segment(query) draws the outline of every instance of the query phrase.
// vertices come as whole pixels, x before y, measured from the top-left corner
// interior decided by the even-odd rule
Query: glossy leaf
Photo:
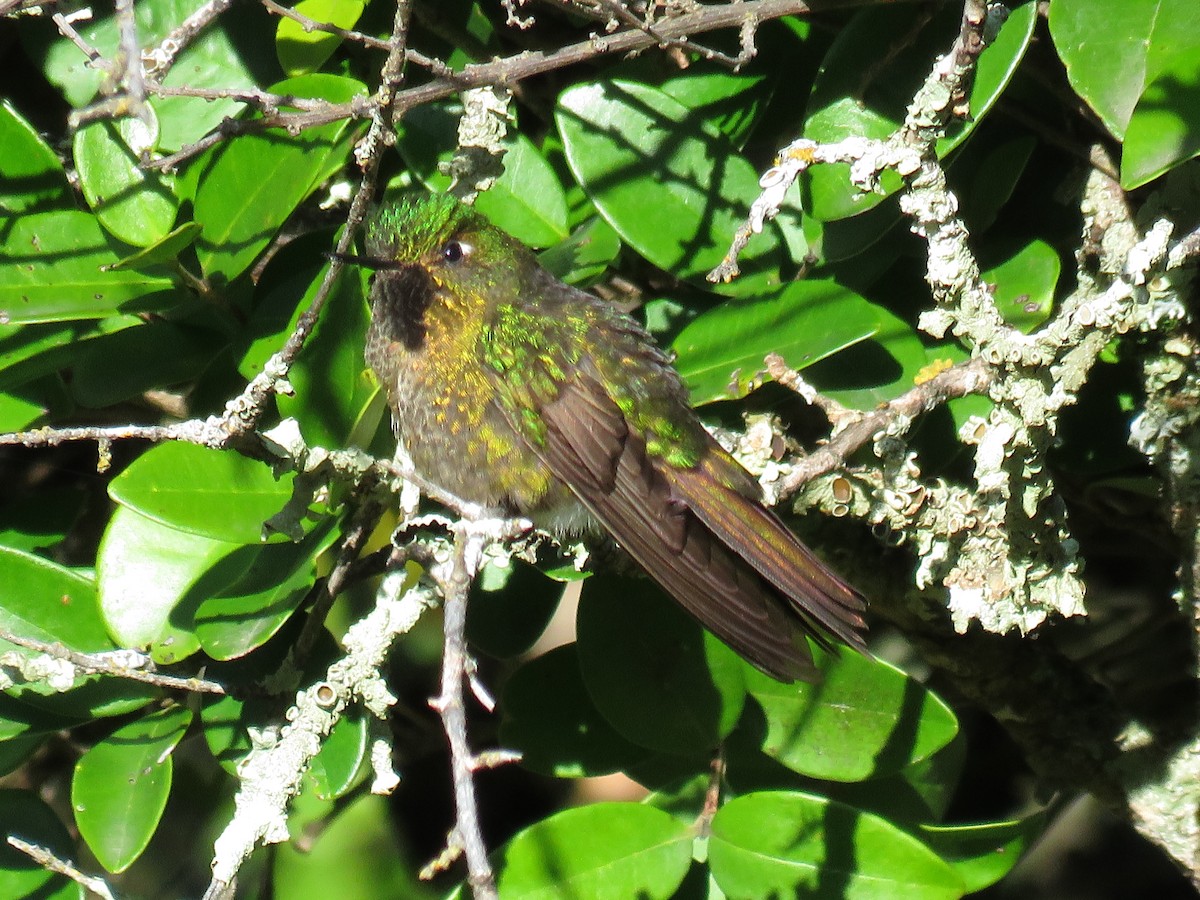
[[[302,541],[242,547],[230,554],[192,585],[183,599],[184,607],[194,607],[195,632],[207,654],[218,661],[240,657],[262,645],[278,631],[312,589],[315,578],[316,557],[334,542],[334,517],[328,517]]]
[[[386,897],[408,900],[434,900],[445,896],[445,890],[436,891],[416,878],[415,871],[420,864],[406,856],[404,843],[389,808],[388,798],[366,794],[353,799],[346,808],[322,815],[320,825],[302,850],[295,841],[280,843],[271,855],[271,884],[273,893],[280,898],[336,898],[340,900],[379,900]]]
[[[490,189],[478,195],[474,206],[496,225],[532,247],[546,247],[564,240],[568,235],[566,198],[557,176],[538,148],[520,131],[511,131],[504,142],[503,172]],[[462,107],[455,105],[435,105],[415,109],[405,117],[399,148],[415,174],[431,190],[442,193],[450,186],[451,178],[439,170],[440,164],[449,162],[457,146],[457,129]]]
[[[151,115],[149,124],[134,116],[116,120],[99,120],[86,124],[75,133],[73,153],[84,197],[102,225],[117,238],[133,246],[146,247],[159,241],[169,233],[175,220],[178,204],[173,192],[173,177],[139,165],[141,157],[157,144],[157,119]]]
[[[837,897],[849,900],[954,900],[967,892],[959,874],[915,838],[885,820],[817,796],[795,792],[759,792],[738,797],[721,808],[714,817],[708,847],[710,872],[727,897]]]
[[[709,286],[704,276],[722,260],[732,237],[759,192],[757,173],[711,125],[678,101],[658,89],[637,82],[613,81],[573,86],[559,97],[556,120],[570,167],[591,200],[628,246],[672,275],[724,293],[740,294],[763,293],[780,284],[780,270],[789,263],[777,230],[771,224],[754,237],[740,259],[742,274],[728,285]]]
[[[0,546],[30,552],[54,546],[62,540],[83,509],[87,496],[85,492],[74,485],[41,490],[34,494],[18,497],[0,506]]]
[[[109,267],[112,270],[132,269],[141,271],[168,264],[177,259],[180,253],[195,241],[201,230],[201,226],[194,222],[187,222],[174,229],[153,244],[123,258]]]
[[[229,28],[218,26],[204,29],[183,47],[162,82],[169,87],[236,89],[253,87],[257,84],[250,70],[256,46],[235,46]],[[242,106],[236,100],[225,98],[211,100],[199,97],[154,97],[149,102],[157,112],[160,126],[159,149],[173,151],[199,138],[228,116],[234,116]],[[87,57],[68,38],[56,36],[43,50],[42,66],[48,80],[58,86],[71,106],[83,107],[94,98],[105,76],[101,68],[89,65]],[[134,11],[139,46],[154,47],[195,10],[195,4],[189,0],[147,0],[135,4]],[[114,58],[118,45],[118,28],[115,16],[99,14],[75,25],[83,39],[108,59]]]
[[[193,631],[190,610],[177,613],[176,608],[192,583],[219,560],[237,549],[239,545],[171,528],[125,507],[117,507],[100,543],[97,561],[97,577],[101,612],[111,634],[123,646],[149,649],[159,663],[176,662],[199,650],[199,642]]]
[[[765,78],[742,72],[734,73],[717,68],[706,70],[693,68],[675,77],[664,79],[658,88],[690,109],[703,113],[708,121],[736,146],[741,146],[753,128],[770,92]]]
[[[558,606],[563,593],[563,585],[527,563],[511,558],[505,566],[493,561],[484,566],[472,587],[467,616],[467,636],[473,647],[486,654],[499,658],[511,658],[526,652],[544,632]]]
[[[994,301],[1005,321],[1028,333],[1046,320],[1052,312],[1055,292],[1061,269],[1061,262],[1055,249],[1043,241],[1033,241],[1023,247],[1006,261],[982,273],[983,280],[995,286]]]
[[[70,191],[65,171],[57,156],[41,137],[35,128],[5,100],[0,102],[0,211],[11,214],[18,214],[53,205],[69,205]]]
[[[911,10],[893,6],[875,6],[861,11],[837,36],[824,61],[810,96],[804,137],[821,142],[834,142],[853,135],[884,139],[902,124],[909,102],[928,74],[931,60],[946,51],[959,26],[962,11],[946,8],[930,22],[913,16]],[[937,151],[940,158],[960,144],[975,129],[1007,85],[1028,46],[1037,16],[1036,3],[1026,2],[1015,8],[997,37],[980,56],[970,98],[971,118],[938,143]],[[808,174],[809,208],[818,220],[833,220],[852,216],[874,207],[901,184],[898,176],[888,171],[881,180],[886,193],[864,195],[849,182],[847,164],[815,166]],[[881,60],[864,75],[862,63],[865,59]]]
[[[75,845],[66,828],[51,809],[33,791],[4,788],[0,790],[0,826],[5,836],[12,834],[29,843],[49,849],[61,860],[74,857]],[[36,898],[40,900],[83,900],[83,888],[61,875],[55,875],[29,856],[10,846],[6,840],[0,840],[0,898]]]
[[[767,730],[762,742],[763,751],[794,771],[814,777],[839,781],[855,781],[895,772],[930,755],[945,745],[957,734],[957,723],[951,710],[935,695],[896,668],[846,650],[832,659],[821,653],[824,678],[820,684],[782,685],[754,670],[747,669],[746,681],[748,693],[764,708]]]
[[[217,330],[200,327],[195,323],[180,324],[156,319],[143,325],[92,339],[79,348],[72,371],[71,394],[80,405],[94,409],[109,406],[164,386],[190,381],[200,376],[229,340]]]
[[[1002,822],[949,826],[925,825],[920,828],[920,837],[944,859],[952,865],[963,879],[969,892],[979,891],[997,882],[1009,872],[1023,853],[1042,833],[1046,824],[1046,813],[1040,812],[1025,818]]]
[[[1156,81],[1174,82],[1173,90],[1185,90],[1189,81],[1194,87],[1196,79],[1186,77],[1200,50],[1194,18],[1196,10],[1191,0],[1132,0],[1113,6],[1102,0],[1058,0],[1049,11],[1050,32],[1072,87],[1095,112],[1114,136],[1123,139],[1148,88]],[[1184,95],[1177,95],[1170,107],[1175,115],[1187,115]]]
[[[642,747],[687,755],[712,747],[736,725],[745,699],[741,661],[729,648],[703,629],[647,579],[594,576],[584,583],[577,616],[578,652],[583,681],[597,709],[619,734]]]
[[[134,316],[114,316],[106,319],[69,323],[49,323],[30,325],[0,325],[0,386],[10,388],[23,385],[71,364],[79,347],[90,338],[141,324],[141,319]]]
[[[924,343],[911,325],[883,307],[875,307],[878,318],[878,329],[873,337],[849,347],[833,357],[816,363],[804,374],[818,389],[850,407],[866,411],[898,396],[913,387],[915,378],[927,364],[929,360]]]
[[[778,352],[793,368],[803,368],[876,334],[880,325],[876,307],[832,281],[801,281],[789,284],[776,296],[728,300],[693,320],[675,337],[676,366],[686,382],[694,405],[743,396],[765,376],[765,355]]]
[[[522,134],[516,132],[506,140],[507,151],[504,157],[504,174],[491,189],[479,195],[475,206],[495,224],[534,247],[548,246],[568,237],[566,200],[562,187],[552,169],[531,141]]]
[[[620,240],[609,224],[600,216],[593,216],[578,227],[564,240],[539,254],[539,260],[544,267],[557,277],[570,284],[582,284],[600,276],[615,259],[621,248]]]
[[[880,816],[896,824],[908,827],[922,823],[942,820],[960,784],[966,759],[968,742],[961,732],[951,742],[931,755],[911,764],[895,773],[858,782],[838,783],[826,782],[828,797]],[[777,784],[757,786],[775,788],[781,786]]]
[[[342,43],[340,36],[317,30],[306,31],[302,24],[290,18],[281,18],[276,31],[276,51],[281,68],[291,77],[317,71]],[[293,7],[294,11],[317,22],[333,25],[343,29],[352,29],[362,14],[365,4],[359,0],[302,0]]]
[[[621,770],[648,755],[647,751],[630,743],[620,736],[596,710],[583,683],[575,646],[568,645],[558,647],[520,667],[506,685],[501,708],[504,716],[500,733],[500,745],[521,752],[521,766],[552,777],[573,778],[603,775]]]
[[[1195,9],[1177,2],[1171,5],[1176,16],[1173,36],[1186,35],[1192,38],[1188,47],[1176,48],[1165,68],[1147,87],[1139,101],[1126,133],[1121,160],[1121,185],[1126,191],[1138,188],[1159,177],[1181,163],[1200,155],[1200,41],[1196,40]]]
[[[165,442],[147,451],[110,483],[109,492],[112,499],[140,515],[176,530],[232,544],[257,544],[263,537],[263,524],[282,509],[291,496],[291,474],[276,480],[267,464],[230,452],[224,452],[181,442]]]
[[[505,900],[557,897],[632,898],[651,900],[670,898],[685,876],[691,862],[693,836],[689,827],[659,809],[631,803],[601,803],[560,812],[520,833],[496,854],[497,889]]]
[[[58,643],[80,652],[99,652],[117,649],[107,635],[97,604],[96,586],[90,579],[46,559],[6,547],[0,547],[0,582],[5,588],[0,594],[0,627],[13,634],[53,644]],[[119,714],[137,708],[153,695],[153,690],[143,685],[95,676],[85,676],[76,679],[68,693],[58,693],[51,685],[30,683],[10,690],[10,695],[56,715],[83,718]],[[38,651],[12,646],[0,639],[4,651],[29,656],[39,655]]]
[[[948,176],[953,190],[959,198],[963,217],[972,236],[981,235],[991,227],[1000,211],[1009,202],[1039,142],[1031,136],[1024,135],[997,144],[984,146],[982,142],[969,144],[953,157],[948,170]]]
[[[76,763],[71,792],[71,803],[80,832],[99,861],[110,872],[123,872],[141,855],[156,830],[170,791],[173,768],[172,752],[183,736],[191,720],[191,713],[186,708],[172,707],[151,714],[122,727],[90,749]]]
[[[369,731],[366,711],[354,710],[340,718],[322,742],[320,750],[311,762],[307,775],[312,781],[316,795],[322,799],[332,800],[343,796],[361,782],[368,760]]]
[[[94,216],[75,210],[17,216],[3,233],[0,248],[0,325],[99,318],[119,313],[166,309],[175,301],[172,284],[168,279],[133,271],[114,271],[108,268],[119,260]]]
[[[334,159],[340,159],[344,149],[340,144],[348,125],[343,121],[304,130],[295,136],[273,129],[263,133],[241,135],[219,146],[200,183],[195,199],[194,218],[203,227],[196,254],[206,275],[232,280],[252,263],[297,205],[313,191]],[[365,93],[365,86],[352,79],[322,74],[313,74],[285,81],[270,88],[273,93],[343,102]]]
[[[0,393],[0,432],[12,432],[24,430],[41,417],[45,410],[44,405],[7,393]]]
[[[355,431],[378,387],[365,367],[363,338],[368,324],[368,308],[355,273],[345,273],[299,358],[288,373],[295,390],[294,396],[277,398],[280,415],[296,419],[307,442],[333,449],[361,439]],[[287,272],[269,267],[262,283],[270,282],[260,310],[277,321],[290,308],[292,317],[272,336],[262,338],[252,345],[240,368],[248,377],[257,373],[270,354],[278,350],[318,290],[326,268],[309,270],[307,260],[294,279],[279,280],[278,276]],[[296,265],[296,256],[280,254],[281,265]],[[256,328],[263,321],[256,317],[254,323]]]

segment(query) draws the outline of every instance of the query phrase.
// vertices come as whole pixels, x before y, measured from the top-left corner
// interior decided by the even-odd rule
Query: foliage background
[[[771,479],[830,432],[822,413],[764,377],[763,356],[776,351],[827,397],[862,411],[903,395],[932,370],[970,358],[971,342],[933,339],[916,326],[929,300],[925,244],[908,231],[894,194],[862,200],[840,166],[817,167],[741,257],[742,277],[716,286],[704,277],[723,257],[779,148],[798,137],[889,136],[962,18],[956,5],[835,3],[803,17],[767,2],[746,64],[736,27],[666,42],[661,31],[724,6],[414,2],[393,146],[363,146],[386,52],[398,47],[391,6],[354,0],[302,0],[297,11],[375,39],[374,45],[304,28],[256,3],[233,5],[185,47],[164,76],[148,61],[144,102],[121,67],[105,75],[49,17],[66,7],[6,3],[0,26],[0,431],[191,422],[219,415],[282,347],[323,285],[366,154],[381,160],[379,193],[449,186],[463,104],[443,68],[514,85],[503,173],[477,206],[541,253],[549,269],[630,309],[674,352],[697,405]],[[525,762],[477,773],[478,806],[504,898],[551,887],[555,896],[762,896],[807,885],[818,896],[1191,896],[1186,877],[1124,823],[1134,791],[1112,772],[1125,766],[1142,786],[1163,779],[1170,748],[1195,743],[1196,643],[1187,486],[1129,445],[1130,424],[1147,406],[1146,372],[1189,327],[1175,322],[1109,342],[1044,460],[1083,561],[1089,618],[1042,626],[1036,639],[953,634],[941,584],[914,589],[913,534],[866,527],[863,503],[879,465],[867,447],[844,461],[862,501],[840,506],[834,474],[812,483],[801,499],[832,514],[796,517],[795,526],[876,602],[874,659],[831,658],[821,687],[780,687],[743,664],[643,583],[602,570],[579,584],[566,561],[544,547],[536,566],[494,553],[474,585],[467,630],[482,680],[500,699],[494,714],[468,701],[472,745],[520,749]],[[230,689],[224,698],[97,675],[74,679],[2,662],[15,683],[0,698],[0,824],[112,880],[119,895],[198,896],[208,882],[212,843],[232,816],[238,761],[279,733],[285,709],[340,656],[339,639],[375,604],[396,501],[384,513],[342,473],[266,464],[256,429],[218,450],[185,441],[104,440],[45,447],[26,437],[0,449],[0,629],[83,653],[144,649],[164,673],[201,676]],[[1167,213],[1182,236],[1196,226],[1200,44],[1185,1],[1019,3],[979,63],[969,117],[938,144],[1000,316],[1022,332],[1040,328],[1093,276],[1106,238],[1079,200],[1088,171],[1108,171],[1132,223]],[[455,888],[463,869],[416,881],[455,821],[444,734],[425,700],[437,692],[442,623],[430,612],[397,644],[384,673],[398,701],[382,724],[359,705],[348,708],[305,776],[289,822],[293,840],[257,852],[240,877],[242,896],[437,896]],[[293,391],[268,397],[262,428],[294,418],[309,448],[357,448],[388,459],[393,445],[382,398],[361,361],[368,277],[344,270],[287,378]],[[973,452],[958,430],[992,401],[967,395],[931,411],[907,438],[929,488],[973,484]],[[0,850],[0,896],[77,896],[78,886]],[[179,0],[138,0],[137,45],[151,48],[195,10]],[[84,43],[119,63],[117,17],[99,7],[74,23]],[[371,741],[388,734],[401,784],[388,799],[369,793]],[[307,629],[327,578],[346,557],[357,559],[323,630]],[[535,644],[565,594],[579,609],[565,645]],[[1078,747],[1039,749],[1027,731],[1057,721]],[[225,138],[163,171],[157,164],[221,127]],[[720,811],[706,807],[718,744],[725,768]],[[604,41],[632,36],[649,48],[638,56],[605,53]],[[989,695],[965,661],[992,663],[998,688]],[[569,48],[535,73],[528,55]],[[41,654],[0,642],[0,649],[32,661]],[[1046,708],[1024,706],[1029,683]]]

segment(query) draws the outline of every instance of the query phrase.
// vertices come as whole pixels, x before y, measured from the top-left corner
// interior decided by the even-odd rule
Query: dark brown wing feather
[[[828,632],[861,652],[866,650],[863,634],[867,626],[862,615],[866,605],[864,599],[810,551],[770,509],[734,490],[720,486],[720,473],[703,471],[722,463],[719,457],[709,457],[698,468],[667,470],[666,476],[674,486],[674,495],[694,513],[714,535],[754,568],[786,597],[810,634],[824,644],[823,632]]]
[[[630,432],[621,411],[597,382],[584,378],[563,385],[558,396],[540,409],[547,432],[544,445],[533,449],[614,537],[681,605],[730,646],[768,674],[785,681],[816,678],[810,650],[797,633],[796,624],[817,635],[813,621],[861,649],[861,600],[809,553],[775,516],[735,491],[719,486],[720,497],[704,487],[705,472],[694,470],[681,476],[650,458],[639,435]],[[765,577],[787,596],[799,619],[795,620]],[[775,567],[799,564],[804,572],[776,574]]]

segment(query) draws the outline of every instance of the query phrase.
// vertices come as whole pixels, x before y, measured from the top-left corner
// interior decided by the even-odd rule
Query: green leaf
[[[947,174],[952,188],[960,200],[960,209],[972,237],[980,236],[991,227],[1000,211],[1010,200],[1038,144],[1037,139],[1030,135],[1024,135],[1008,140],[1001,139],[995,143],[972,142],[952,158]]]
[[[509,135],[505,140],[504,173],[489,190],[480,194],[475,203],[477,209],[495,224],[529,245],[535,247],[550,246],[568,237],[567,210],[565,195],[553,169],[529,139],[518,132]]]
[[[1006,261],[982,273],[983,280],[995,286],[994,300],[1005,321],[1028,333],[1046,320],[1052,311],[1055,291],[1061,270],[1061,262],[1057,252],[1051,245],[1039,240],[1025,245]]]
[[[722,261],[733,235],[760,191],[757,172],[703,117],[656,88],[634,82],[612,81],[573,86],[560,96],[555,116],[570,169],[596,206],[625,243],[655,265],[678,277],[719,292],[740,295],[766,292],[780,284],[780,269],[789,262],[775,225],[770,224],[752,240],[740,259],[742,275],[729,284],[713,286],[704,281],[706,273]]]
[[[744,73],[732,73],[718,69],[702,70],[694,67],[682,74],[662,81],[658,88],[692,110],[705,114],[707,121],[734,144],[740,146],[752,130],[770,93],[766,78]]]
[[[713,747],[732,730],[740,715],[745,697],[741,662],[734,652],[705,630],[646,579],[593,576],[584,583],[577,616],[578,650],[583,681],[597,709],[620,735],[641,746],[670,753],[689,754]]]
[[[670,899],[690,868],[693,836],[689,827],[668,814],[648,806],[629,803],[603,803],[565,810],[521,832],[495,855],[497,886],[500,896],[508,900],[531,898],[637,898],[641,900]]]
[[[369,732],[366,712],[360,709],[351,711],[337,721],[327,736],[322,740],[321,748],[312,761],[306,774],[312,781],[317,797],[328,800],[336,799],[343,796],[361,782],[367,761]]]
[[[51,147],[41,138],[36,129],[11,106],[7,99],[0,102],[0,210],[12,214],[26,213],[38,208],[70,204],[70,190],[66,175],[61,163]]]
[[[45,734],[25,733],[11,737],[5,737],[3,724],[0,724],[0,776],[7,775],[24,765],[47,742]],[[0,885],[3,885],[3,862],[0,861]],[[1,861],[4,853],[0,852]]]
[[[149,390],[192,380],[200,375],[229,341],[225,336],[213,330],[161,320],[154,320],[143,325],[95,338],[83,344],[77,355],[70,386],[73,397],[81,406],[100,409],[140,395]]]
[[[1148,87],[1160,77],[1177,81],[1182,73],[1175,66],[1187,63],[1200,48],[1194,22],[1195,6],[1192,0],[1127,0],[1115,6],[1103,0],[1057,0],[1048,13],[1050,32],[1072,87],[1095,112],[1113,135],[1122,140]],[[1172,105],[1177,113],[1184,113],[1185,95],[1178,95]],[[1175,84],[1175,90],[1183,89],[1188,81]]]
[[[951,710],[934,694],[896,668],[848,651],[832,658],[818,653],[825,676],[820,684],[783,685],[748,667],[746,677],[747,691],[763,707],[768,729],[761,745],[764,752],[798,773],[836,781],[855,781],[895,772],[932,754],[950,742],[957,732],[957,723]]]
[[[835,142],[854,135],[885,139],[902,124],[914,93],[928,76],[931,61],[946,51],[959,27],[962,12],[946,8],[929,22],[914,17],[910,11],[896,6],[874,6],[859,12],[839,34],[831,46],[812,89],[804,131],[805,137],[820,142]],[[937,152],[940,159],[972,134],[1008,84],[1029,43],[1037,17],[1037,3],[1026,2],[1015,8],[997,37],[980,56],[970,98],[971,118],[937,143]],[[875,206],[901,185],[900,177],[887,171],[881,180],[884,193],[864,195],[848,181],[848,164],[814,166],[807,175],[809,207],[816,218],[827,221],[853,216]],[[863,60],[880,60],[864,74]]]
[[[207,654],[215,659],[224,660],[240,657],[259,647],[274,635],[302,602],[314,585],[316,557],[330,546],[337,536],[333,528],[336,520],[329,516],[302,541],[243,547],[235,550],[193,584],[184,596],[182,606],[194,609],[195,632]]]
[[[102,538],[97,557],[97,578],[101,612],[110,632],[122,646],[138,648],[148,647],[158,663],[170,663],[185,658],[199,649],[199,641],[193,631],[190,610],[177,613],[176,608],[192,583],[220,559],[237,549],[241,545],[176,530],[122,506],[116,509]]]
[[[232,90],[257,86],[250,68],[257,62],[267,61],[268,49],[252,38],[234,43],[228,16],[187,42],[162,82],[167,86]],[[236,115],[242,104],[232,99],[207,99],[199,97],[162,97],[149,100],[158,115],[160,130],[159,148],[171,152],[201,137],[227,117]],[[101,69],[92,65],[72,41],[56,35],[40,50],[45,78],[60,88],[71,107],[83,107],[95,97],[105,76]],[[139,46],[152,48],[196,10],[192,0],[145,0],[133,6]],[[98,10],[95,18],[75,24],[81,36],[107,59],[114,59],[118,46],[118,27],[115,17]]]
[[[708,848],[709,867],[722,892],[731,897],[746,898],[835,896],[847,900],[952,900],[966,893],[961,877],[916,838],[875,816],[823,798],[797,792],[759,792],[736,798],[721,808],[714,817]]]
[[[1190,46],[1176,49],[1159,74],[1147,87],[1139,101],[1126,133],[1121,158],[1121,186],[1126,190],[1134,190],[1157,178],[1183,162],[1200,155],[1200,41],[1196,41],[1195,8],[1183,9],[1183,3],[1167,4],[1177,16],[1170,34],[1173,40],[1182,35],[1191,38]]]
[[[341,141],[349,128],[345,120],[290,134],[276,129],[237,137],[219,146],[199,185],[194,204],[194,218],[204,229],[197,244],[197,255],[206,276],[217,276],[230,281],[251,265],[295,208],[316,188],[333,160],[340,160],[346,150]],[[273,93],[342,102],[367,94],[364,85],[352,79],[323,74],[311,74],[279,83],[268,89]]]
[[[74,211],[60,211],[14,217],[0,244],[0,325],[63,321],[105,317],[120,312],[164,310],[175,302],[173,285],[168,279],[132,271],[113,271],[108,268],[119,260],[93,215]]]
[[[87,495],[81,487],[70,485],[43,488],[12,500],[0,507],[0,545],[32,553],[53,546],[61,541],[83,510]]]
[[[921,823],[942,820],[959,786],[967,753],[967,741],[961,732],[950,743],[933,754],[894,773],[858,782],[839,783],[827,782],[827,793],[832,799],[877,814],[896,824],[907,827]],[[777,784],[755,786],[773,788],[785,786]]]
[[[997,882],[1009,872],[1023,854],[1042,833],[1046,824],[1046,813],[1040,812],[1018,820],[954,826],[925,825],[920,828],[921,838],[935,851],[955,868],[966,884],[968,893],[979,891]]]
[[[5,838],[10,833],[29,843],[44,847],[61,859],[69,859],[75,856],[75,845],[65,827],[55,814],[33,791],[0,788],[0,820]],[[40,900],[83,900],[83,889],[62,875],[55,875],[29,856],[10,846],[6,840],[0,840],[0,898],[36,898]]]
[[[467,637],[473,647],[493,657],[510,658],[526,652],[542,634],[558,606],[564,586],[527,563],[510,558],[505,566],[490,560],[481,571],[481,577],[473,581],[467,617]]]
[[[44,414],[45,408],[42,404],[26,400],[8,393],[0,393],[0,432],[14,432],[24,430]]]
[[[11,388],[24,385],[74,363],[79,346],[92,337],[142,324],[142,320],[134,316],[115,316],[106,319],[63,324],[51,323],[32,325],[0,325],[0,386]]]
[[[544,247],[558,243],[568,237],[567,208],[564,191],[553,169],[535,145],[521,132],[511,130],[505,139],[504,172],[490,189],[480,194],[475,202],[475,207],[496,225],[531,247]],[[415,175],[433,192],[444,192],[452,180],[438,168],[451,159],[457,146],[457,128],[462,106],[458,104],[434,104],[415,109],[405,117],[398,148]]]
[[[201,226],[194,222],[186,222],[170,232],[155,243],[135,253],[125,257],[110,266],[110,270],[132,269],[142,271],[158,266],[164,265],[176,260],[180,253],[195,241],[201,230]]]
[[[875,306],[879,322],[877,333],[873,337],[847,348],[833,357],[816,363],[806,372],[806,378],[820,390],[848,407],[867,410],[898,396],[912,387],[915,378],[928,362],[926,347],[911,325],[884,308]]]
[[[676,366],[690,390],[693,405],[744,396],[764,376],[764,356],[777,351],[793,368],[802,368],[876,334],[880,326],[877,309],[863,298],[831,281],[801,281],[788,284],[777,296],[728,300],[690,322],[675,339]]]
[[[86,124],[75,133],[73,151],[82,193],[102,226],[117,238],[134,246],[145,247],[157,243],[170,232],[176,216],[178,204],[173,192],[174,177],[139,166],[140,157],[154,147],[157,141],[157,121],[152,116],[149,126],[139,118],[127,117],[117,121],[99,120]]]
[[[500,735],[500,745],[521,752],[521,766],[552,777],[571,778],[598,776],[622,770],[648,755],[647,751],[624,740],[596,710],[583,683],[576,648],[566,644],[522,665],[506,684],[501,707],[503,714]]]
[[[225,452],[182,442],[164,442],[147,451],[109,484],[109,493],[113,500],[147,518],[174,529],[228,543],[256,544],[263,539],[263,524],[281,510],[291,496],[292,475],[288,474],[277,480],[267,465],[234,452]]]
[[[339,36],[318,30],[306,31],[304,26],[292,18],[280,18],[275,37],[276,51],[280,65],[289,78],[318,70],[343,41]],[[365,7],[363,0],[302,0],[293,7],[294,11],[315,21],[349,30],[356,25]]]
[[[383,898],[403,898],[407,900],[434,900],[445,896],[445,890],[435,890],[415,878],[419,862],[406,858],[404,843],[398,834],[387,797],[364,795],[355,799],[335,816],[324,815],[320,824],[306,840],[302,850],[296,840],[279,844],[271,854],[271,887],[273,895],[280,898],[306,898],[335,897],[339,900],[379,900]]]
[[[361,438],[355,428],[370,407],[378,386],[365,370],[363,336],[368,324],[368,310],[358,278],[349,273],[342,276],[288,377],[295,390],[294,395],[277,397],[279,415],[296,419],[306,440],[314,446],[341,447]],[[258,373],[270,355],[280,349],[301,315],[311,303],[322,281],[328,264],[312,265],[322,261],[315,248],[330,246],[327,234],[323,240],[299,239],[274,258],[260,281],[261,298],[256,297],[256,309],[248,330],[262,336],[255,339],[238,368],[248,378]]]
[[[80,652],[101,652],[117,649],[108,636],[97,603],[96,586],[90,579],[46,559],[6,547],[0,547],[0,582],[5,588],[0,594],[0,627],[12,634],[49,643],[58,643]],[[146,702],[155,692],[149,687],[93,675],[77,678],[69,693],[59,693],[46,684],[27,684],[9,690],[9,695],[56,715],[85,718],[120,714],[135,709]],[[0,648],[28,657],[39,655],[38,651],[17,647],[0,640]]]
[[[191,720],[191,713],[185,707],[171,707],[145,716],[121,728],[95,745],[76,762],[71,791],[72,808],[81,834],[100,863],[110,872],[123,872],[142,854],[156,830],[166,804],[171,785],[173,767],[172,752],[183,736]]]
[[[600,276],[615,260],[621,248],[620,239],[604,219],[594,215],[578,227],[564,240],[539,254],[539,261],[545,268],[561,280],[571,284],[582,284]]]

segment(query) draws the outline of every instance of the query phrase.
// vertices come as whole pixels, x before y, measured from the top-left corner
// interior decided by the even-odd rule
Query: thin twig
[[[480,829],[473,777],[476,766],[468,741],[463,688],[468,662],[465,639],[466,611],[470,585],[482,551],[483,533],[464,522],[456,531],[451,573],[441,584],[444,600],[444,648],[441,673],[440,696],[430,702],[442,719],[450,747],[456,814],[456,823],[447,849],[451,855],[458,848],[466,855],[468,879],[477,900],[487,900],[498,897],[494,877]]]
[[[114,900],[114,895],[105,881],[98,877],[85,874],[71,862],[59,858],[49,849],[26,841],[13,835],[9,835],[6,840],[9,845],[28,856],[48,871],[66,876],[90,892],[105,900]]]
[[[147,77],[161,80],[168,72],[181,52],[219,16],[232,5],[233,0],[207,0],[178,26],[162,39],[156,47],[147,49],[142,53],[141,60]]]
[[[225,688],[218,683],[200,678],[174,676],[156,673],[145,668],[154,664],[146,654],[131,650],[121,650],[91,653],[78,652],[58,642],[47,642],[13,633],[6,629],[0,629],[0,640],[62,660],[89,674],[101,674],[144,683],[167,689],[222,695],[226,694]]]
[[[329,23],[317,21],[290,8],[281,5],[273,0],[258,0],[270,13],[290,19],[300,24],[307,33],[316,30],[336,36],[348,41],[356,42],[373,49],[389,50],[391,46],[389,41],[380,39],[355,31],[344,29]]]
[[[509,86],[528,78],[606,55],[636,52],[656,45],[656,38],[640,30],[632,29],[611,35],[594,35],[584,41],[551,51],[529,51],[491,62],[468,65],[460,72],[450,72],[435,61],[408,50],[404,56],[416,64],[442,74],[433,81],[395,94],[391,114],[397,117],[418,106],[450,97],[470,88],[496,84]],[[790,15],[863,6],[865,0],[830,0],[816,5],[798,0],[746,0],[746,2],[698,7],[696,11],[662,20],[654,30],[660,39],[677,40],[691,35],[735,27],[744,32],[747,23],[762,22]],[[167,169],[179,166],[230,136],[256,132],[273,127],[301,129],[353,117],[364,117],[389,100],[381,95],[372,100],[359,99],[347,104],[331,104],[321,112],[246,121],[226,120],[218,130],[168,156],[147,163],[152,168]]]
[[[300,660],[305,660],[324,628],[324,623],[333,602],[342,591],[363,546],[378,524],[383,512],[382,505],[372,499],[367,499],[356,510],[349,526],[345,529],[337,559],[329,575],[318,589],[316,597],[308,613],[304,627],[294,646],[294,657]]]
[[[951,399],[985,392],[995,377],[995,368],[977,358],[945,370],[893,400],[861,416],[838,432],[824,445],[796,461],[780,488],[780,498],[789,496],[814,478],[845,466],[847,458],[883,430],[900,422],[909,422]],[[816,392],[777,355],[773,354],[766,359],[767,370],[778,383],[810,398]]]

